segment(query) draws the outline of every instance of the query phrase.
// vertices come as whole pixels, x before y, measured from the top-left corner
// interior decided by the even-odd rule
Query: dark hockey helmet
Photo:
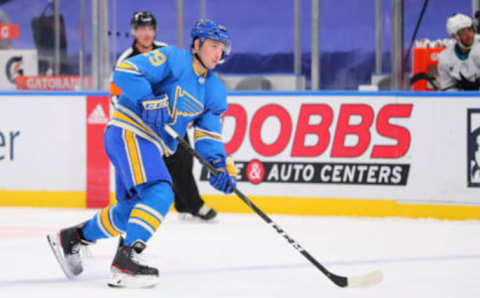
[[[147,11],[143,11],[141,12],[135,12],[132,17],[130,22],[131,30],[132,34],[134,34],[138,27],[141,26],[145,26],[149,25],[153,27],[156,32],[156,30],[157,22],[153,14]]]

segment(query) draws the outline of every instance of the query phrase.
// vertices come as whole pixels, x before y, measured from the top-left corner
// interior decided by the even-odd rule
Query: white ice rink
[[[332,272],[343,275],[363,274],[380,268],[384,274],[384,281],[377,286],[361,289],[345,289],[337,287],[255,214],[220,214],[217,221],[209,224],[179,220],[177,213],[169,213],[166,221],[149,243],[145,255],[160,271],[160,284],[152,289],[129,290],[113,289],[106,286],[111,262],[117,243],[116,239],[103,240],[91,248],[92,256],[86,261],[84,274],[76,281],[66,279],[48,247],[45,235],[60,228],[79,223],[94,214],[93,210],[8,208],[0,208],[0,297],[60,297],[64,298],[129,297],[147,298],[174,297],[326,297],[439,298],[444,297],[459,298],[480,297],[480,221],[444,221],[427,219],[371,218],[270,216],[309,252]]]

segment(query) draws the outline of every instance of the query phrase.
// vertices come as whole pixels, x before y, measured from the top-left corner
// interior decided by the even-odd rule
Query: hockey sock
[[[154,184],[146,184],[138,186],[137,189],[140,198],[139,202],[132,208],[126,229],[127,234],[124,243],[125,246],[129,246],[136,241],[140,240],[144,242],[148,241],[158,228],[161,223],[168,212],[173,201],[174,195],[170,185],[166,182],[158,182]]]
[[[139,200],[137,197],[127,200],[119,200],[116,205],[106,207],[99,212],[90,220],[87,223],[82,230],[82,232],[86,240],[93,241],[99,239],[117,236],[125,232],[129,215],[132,209]]]

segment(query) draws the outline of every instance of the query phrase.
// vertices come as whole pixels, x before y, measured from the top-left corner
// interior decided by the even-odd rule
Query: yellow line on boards
[[[313,198],[291,197],[257,196],[252,196],[248,198],[263,211],[268,214],[310,215],[331,216],[391,217],[430,218],[458,220],[475,219],[480,220],[480,206],[450,205],[416,204],[409,204],[399,203],[394,200],[354,199],[336,198]],[[65,208],[86,208],[86,193],[81,191],[76,192],[72,191],[65,192],[59,191],[16,191],[0,190],[0,206],[56,207]],[[201,195],[206,203],[219,212],[242,213],[254,213],[249,207],[234,195]],[[114,193],[110,193],[110,200],[112,204],[116,203]]]
[[[354,199],[328,198],[305,198],[257,196],[253,196],[248,198],[263,211],[268,214],[314,215],[333,216],[353,216],[376,217],[398,217],[421,218],[432,218],[458,220],[473,219],[480,219],[480,206],[439,205],[419,204],[400,204],[393,200]],[[234,195],[203,195],[202,197],[208,205],[220,212],[249,213],[253,212],[246,204]]]
[[[44,207],[79,208],[86,208],[86,193],[83,191],[74,192],[76,191],[16,191],[0,190],[0,206]]]

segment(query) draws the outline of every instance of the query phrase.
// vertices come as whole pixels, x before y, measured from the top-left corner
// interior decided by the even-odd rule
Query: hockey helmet
[[[458,31],[462,30],[461,29],[473,27],[473,22],[471,18],[463,14],[457,13],[448,18],[446,26],[448,34],[453,35],[457,35]]]
[[[222,62],[231,52],[231,42],[230,37],[227,30],[225,26],[216,23],[208,19],[202,18],[196,22],[194,26],[191,31],[191,47],[193,48],[194,41],[198,38],[201,44],[207,39],[211,39],[216,40],[222,42],[225,46],[222,57]]]
[[[155,31],[156,31],[157,22],[153,14],[147,11],[143,11],[141,12],[135,12],[132,17],[130,22],[131,30],[131,31],[134,36],[136,29],[140,26],[148,26],[148,25],[152,26]]]

